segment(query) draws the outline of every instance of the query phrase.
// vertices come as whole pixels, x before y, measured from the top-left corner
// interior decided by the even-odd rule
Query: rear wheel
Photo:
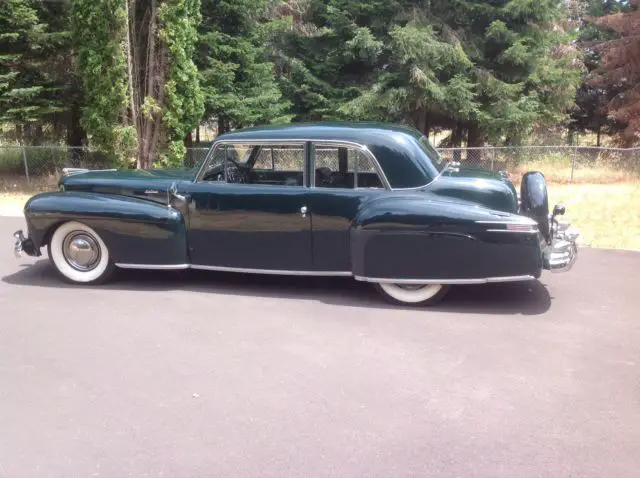
[[[449,290],[450,286],[442,284],[408,284],[386,283],[379,283],[374,286],[387,302],[406,305],[421,306],[433,305],[441,300]]]
[[[79,222],[71,221],[60,225],[53,234],[49,242],[48,248],[49,258],[59,274],[68,282],[80,284],[95,284],[104,282],[111,276],[115,269],[110,257],[109,251],[100,236],[91,228]]]

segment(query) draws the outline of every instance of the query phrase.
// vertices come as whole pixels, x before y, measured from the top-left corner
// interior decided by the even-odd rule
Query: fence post
[[[576,145],[572,147],[573,151],[571,169],[571,173],[570,182],[573,183],[574,179],[574,175],[575,167],[577,156],[577,145]]]
[[[27,180],[27,184],[31,185],[30,184],[30,179],[28,165],[26,153],[26,150],[23,144],[21,147],[23,160],[26,178]]]
[[[491,171],[495,171],[494,167],[495,153],[495,147],[492,147],[491,150],[492,150],[491,161]]]

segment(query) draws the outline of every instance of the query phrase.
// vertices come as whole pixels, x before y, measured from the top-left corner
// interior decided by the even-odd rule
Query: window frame
[[[319,140],[310,140],[309,147],[309,170],[314,173],[310,175],[310,189],[316,189],[342,191],[354,190],[391,190],[390,184],[374,154],[365,146],[361,144],[342,140]],[[317,187],[315,183],[315,175],[317,155],[315,153],[317,148],[322,146],[341,147],[350,148],[363,154],[371,163],[382,185],[381,188],[358,187],[357,177],[358,173],[356,160],[356,167],[354,171],[354,188]]]
[[[223,184],[229,186],[277,187],[296,188],[308,188],[309,164],[309,141],[300,139],[292,140],[278,140],[238,139],[225,139],[216,141],[212,146],[196,175],[194,182],[201,184]],[[231,183],[227,182],[226,171],[224,175],[224,181],[206,181],[202,179],[208,166],[215,155],[219,148],[233,144],[237,144],[251,146],[253,147],[248,160],[252,168],[256,161],[261,147],[286,146],[298,146],[302,148],[303,154],[303,167],[302,171],[303,177],[303,185],[287,186],[264,184],[238,183]]]

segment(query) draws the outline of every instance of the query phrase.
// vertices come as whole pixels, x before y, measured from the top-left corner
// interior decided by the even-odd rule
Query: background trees
[[[13,137],[18,140],[36,144],[44,140],[46,124],[53,125],[58,136],[64,134],[65,121],[74,121],[64,116],[73,114],[76,103],[71,63],[66,55],[71,48],[69,32],[69,4],[59,3],[44,4],[30,0],[5,0],[0,3],[0,122],[13,126]],[[78,140],[77,128],[73,124],[67,125],[69,132],[67,140],[73,142]]]
[[[0,3],[0,120],[4,138],[29,142],[60,141],[70,145],[92,145],[123,163],[145,167],[155,164],[180,164],[197,125],[215,123],[218,131],[271,122],[345,119],[390,121],[411,124],[428,134],[446,132],[441,145],[513,144],[548,127],[560,127],[571,132],[621,133],[625,144],[634,144],[640,123],[640,94],[636,70],[638,3],[609,0],[367,0],[69,0],[5,0]]]
[[[282,36],[280,49],[289,60],[285,86],[290,91],[297,119],[339,118],[374,119],[409,122],[426,133],[434,129],[451,129],[450,144],[460,145],[463,140],[474,147],[489,139],[515,141],[536,126],[560,122],[572,104],[581,75],[577,49],[567,46],[571,40],[562,23],[568,13],[554,1],[485,0],[382,0],[367,2],[352,0],[311,0],[302,16],[313,28],[307,31],[293,30]]]
[[[603,9],[594,13],[605,13],[604,16],[588,18],[590,22],[600,28],[595,37],[601,41],[593,45],[593,54],[596,58],[592,76],[586,84],[584,88],[595,89],[599,93],[597,98],[601,107],[598,112],[606,111],[609,117],[620,125],[619,142],[626,147],[637,143],[640,128],[640,0],[631,0],[627,3],[606,2]]]

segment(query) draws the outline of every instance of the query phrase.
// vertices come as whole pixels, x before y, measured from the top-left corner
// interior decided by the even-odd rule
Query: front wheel
[[[415,284],[377,283],[374,286],[387,302],[404,305],[421,306],[433,305],[441,300],[449,290],[450,286],[442,284]]]
[[[115,269],[110,257],[108,249],[99,235],[91,228],[79,222],[71,221],[60,225],[53,234],[48,246],[49,257],[57,271],[66,281],[79,284],[95,284],[104,282],[111,276]]]

